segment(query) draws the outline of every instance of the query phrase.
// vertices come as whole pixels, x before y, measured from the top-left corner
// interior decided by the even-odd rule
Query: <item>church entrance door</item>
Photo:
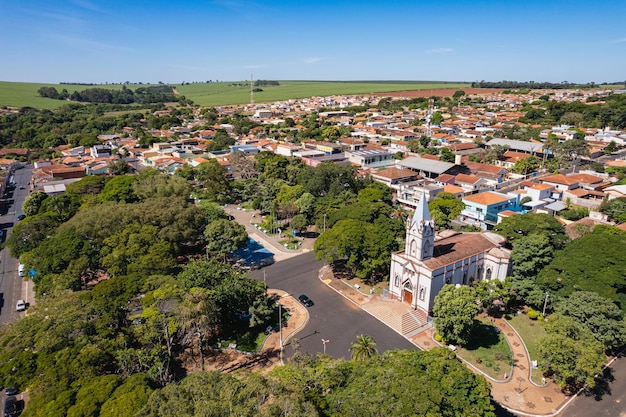
[[[403,289],[403,302],[407,303],[407,304],[411,305],[413,296],[412,292],[406,289]]]

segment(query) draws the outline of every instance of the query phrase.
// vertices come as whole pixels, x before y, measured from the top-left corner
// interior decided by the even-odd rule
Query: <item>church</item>
[[[495,279],[504,280],[511,272],[510,250],[504,248],[505,238],[491,232],[463,233],[450,230],[435,232],[435,219],[431,217],[425,195],[422,195],[417,205],[416,211],[407,226],[405,250],[392,254],[389,285],[389,297],[408,304],[425,318],[432,309],[435,297],[445,284],[467,285],[477,281]]]

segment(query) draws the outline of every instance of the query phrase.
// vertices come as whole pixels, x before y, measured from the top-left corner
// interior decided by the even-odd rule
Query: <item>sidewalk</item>
[[[484,376],[491,384],[491,397],[505,408],[517,415],[524,416],[557,416],[573,397],[566,396],[556,384],[549,382],[544,386],[539,386],[530,381],[531,367],[529,356],[526,348],[519,335],[505,319],[494,319],[494,323],[501,331],[511,348],[514,360],[513,372],[509,375],[505,381],[496,381],[469,364],[469,369],[476,373]],[[364,294],[340,280],[335,278],[330,267],[326,266],[320,270],[319,279],[330,287],[393,329],[398,331],[391,314],[378,314],[373,306],[377,304],[384,305],[387,310],[402,311],[403,306],[406,310],[407,305],[399,301],[383,299],[379,296],[372,296]],[[435,329],[431,327],[407,338],[420,349],[425,350],[431,349],[442,345],[434,340]]]

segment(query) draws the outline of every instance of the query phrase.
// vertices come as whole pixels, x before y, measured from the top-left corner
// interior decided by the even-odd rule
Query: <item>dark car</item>
[[[5,399],[4,413],[5,417],[16,416],[18,413],[18,402],[16,397],[14,396],[10,396]]]
[[[17,220],[20,221],[26,218],[26,215],[22,214],[21,214],[17,216]]]
[[[298,299],[304,306],[309,307],[313,306],[314,304],[313,302],[307,295],[303,294],[299,296]]]
[[[18,394],[19,393],[19,389],[15,386],[10,386],[5,389],[6,396],[13,396]]]

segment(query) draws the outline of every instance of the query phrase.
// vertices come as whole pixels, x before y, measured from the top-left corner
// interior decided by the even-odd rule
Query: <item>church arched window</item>
[[[395,276],[394,284],[397,288],[400,284],[400,277],[397,273]]]
[[[408,281],[404,284],[404,288],[410,291],[414,290],[413,289],[412,285],[410,281]]]
[[[425,288],[423,287],[421,287],[419,291],[419,299],[423,301],[425,297]]]
[[[486,280],[490,280],[492,275],[492,271],[491,268],[487,268],[486,273]]]

